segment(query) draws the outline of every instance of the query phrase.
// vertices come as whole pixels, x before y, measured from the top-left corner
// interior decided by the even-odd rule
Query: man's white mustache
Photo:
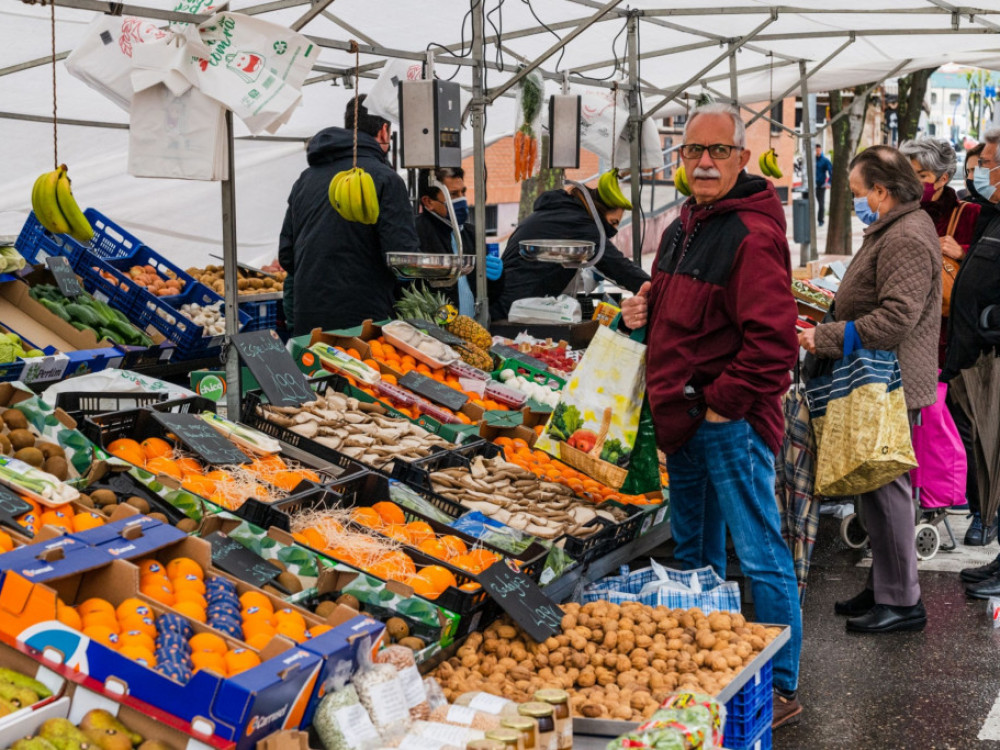
[[[705,178],[720,178],[721,174],[717,168],[709,168],[697,167],[692,171],[692,176],[696,178],[700,177]]]

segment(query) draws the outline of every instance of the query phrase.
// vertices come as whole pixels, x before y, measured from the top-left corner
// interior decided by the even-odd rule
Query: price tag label
[[[66,297],[73,298],[83,293],[84,291],[68,260],[65,256],[56,256],[46,258],[46,264],[51,272],[61,293]]]
[[[548,367],[546,363],[534,357],[509,346],[501,344],[497,344],[490,348],[491,353],[505,360],[512,359],[535,368],[544,372],[548,372]]]
[[[15,495],[5,487],[0,486],[0,524],[27,536],[32,536],[31,532],[17,523],[17,518],[32,510],[32,506],[27,502]]]
[[[546,596],[535,582],[521,572],[513,570],[504,562],[497,562],[476,577],[478,581],[492,598],[537,642],[541,642],[562,632],[561,622],[563,615],[563,611]]]
[[[460,410],[469,400],[466,395],[445,384],[412,370],[398,380],[400,385],[429,400],[455,411]]]
[[[466,344],[465,340],[458,336],[425,320],[413,319],[406,319],[407,322],[445,344],[451,346],[460,346]]]
[[[239,579],[260,587],[273,582],[281,572],[279,568],[222,532],[214,532],[205,538],[211,543],[213,564],[220,569]]]
[[[152,412],[152,416],[166,429],[176,435],[178,439],[207,463],[217,465],[244,464],[250,461],[249,457],[213,427],[196,415],[188,413],[168,413]]]
[[[315,399],[315,395],[310,388],[306,376],[298,367],[276,333],[270,329],[234,335],[233,340],[241,359],[247,366],[261,387],[269,402],[275,406],[298,406]]]

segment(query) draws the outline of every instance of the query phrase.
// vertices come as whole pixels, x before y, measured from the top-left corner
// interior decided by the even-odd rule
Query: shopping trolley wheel
[[[840,532],[843,540],[851,549],[862,549],[868,542],[868,536],[867,532],[862,525],[860,519],[856,513],[847,516],[842,520]]]
[[[940,535],[935,525],[924,523],[920,523],[915,530],[915,535],[916,553],[919,560],[928,560],[934,557],[940,547]]]

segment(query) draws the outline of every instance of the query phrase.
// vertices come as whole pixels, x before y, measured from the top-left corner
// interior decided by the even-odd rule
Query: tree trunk
[[[534,204],[541,193],[551,190],[562,188],[565,174],[563,169],[549,169],[544,166],[548,163],[549,137],[543,134],[541,138],[540,147],[541,157],[540,161],[541,167],[538,174],[522,182],[518,218],[519,222],[532,213]]]
[[[898,139],[900,143],[916,137],[921,113],[930,77],[937,68],[930,68],[916,71],[898,79]]]
[[[832,124],[833,147],[832,172],[829,192],[828,231],[825,253],[837,255],[852,255],[851,218],[853,214],[853,196],[848,185],[848,166],[856,151],[862,134],[867,106],[867,97],[863,96],[866,87],[860,86],[853,90],[853,100],[847,108],[849,113]],[[831,119],[845,110],[843,92],[839,90],[829,91]]]

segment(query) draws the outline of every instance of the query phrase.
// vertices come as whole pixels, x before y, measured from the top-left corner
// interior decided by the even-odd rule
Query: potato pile
[[[285,271],[278,271],[273,275],[277,278],[265,277],[245,277],[247,272],[240,270],[244,276],[238,279],[238,294],[243,295],[255,295],[283,291],[283,282],[287,275]],[[203,268],[192,267],[185,270],[188,274],[220,295],[224,293],[225,288],[224,279],[224,267],[215,265],[210,265]]]
[[[537,644],[506,618],[489,626],[483,633],[472,633],[452,659],[441,664],[433,674],[451,702],[464,692],[485,691],[519,703],[531,700],[536,689],[561,688],[570,691],[573,715],[591,718],[638,721],[651,717],[669,693],[681,688],[717,695],[781,630],[747,622],[741,614],[716,612],[706,616],[700,609],[676,610],[633,603],[594,602],[583,605],[572,603],[563,605],[562,634]]]

